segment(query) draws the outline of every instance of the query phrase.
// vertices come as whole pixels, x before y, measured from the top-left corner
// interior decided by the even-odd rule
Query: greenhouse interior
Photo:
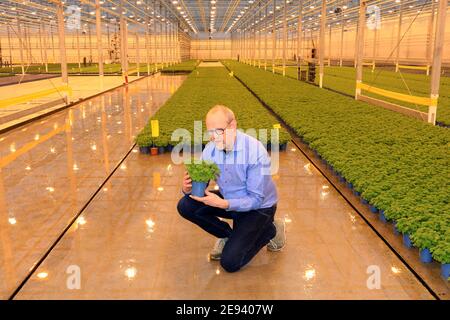
[[[450,300],[450,1],[444,0],[0,0],[0,300]]]

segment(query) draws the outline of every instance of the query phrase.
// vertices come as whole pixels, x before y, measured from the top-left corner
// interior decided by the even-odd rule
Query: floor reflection
[[[297,151],[289,149],[280,155],[280,170],[273,176],[281,198],[276,215],[287,222],[288,244],[282,252],[270,252],[264,249],[241,271],[231,274],[224,271],[216,261],[209,261],[208,254],[216,240],[179,216],[175,206],[181,195],[180,187],[184,166],[173,164],[170,154],[154,156],[131,153],[124,162],[124,168],[115,172],[106,188],[95,197],[83,214],[84,224],[75,224],[63,238],[19,293],[17,299],[44,298],[57,299],[428,299],[432,297],[410,272],[327,182],[325,178]],[[65,271],[72,266],[79,266],[80,288],[73,291],[66,285],[70,275]],[[381,271],[381,288],[372,290],[368,286],[369,271],[374,265]],[[41,279],[40,273],[47,275]]]
[[[184,76],[165,76],[157,75],[133,83],[128,86],[109,92],[53,115],[11,131],[0,136],[0,298],[7,298],[23,279],[33,266],[83,206],[132,146],[135,136],[145,124],[147,120],[170,96],[182,83]],[[41,273],[40,279],[51,279],[51,274]],[[78,220],[77,227],[83,226],[83,220]]]

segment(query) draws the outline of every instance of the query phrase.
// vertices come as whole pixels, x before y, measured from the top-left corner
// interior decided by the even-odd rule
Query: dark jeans
[[[276,234],[276,229],[273,223],[276,209],[276,204],[273,207],[253,210],[246,212],[227,211],[219,208],[208,206],[185,195],[179,202],[177,208],[181,216],[197,225],[211,234],[219,238],[229,238],[222,252],[220,263],[225,270],[229,272],[235,272],[248,263]],[[233,219],[233,228],[226,222],[219,219],[219,217]],[[222,197],[217,191],[215,193]]]

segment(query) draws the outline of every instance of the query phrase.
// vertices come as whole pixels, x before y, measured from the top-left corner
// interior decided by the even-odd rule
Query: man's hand
[[[205,190],[205,192],[206,196],[203,197],[199,197],[191,195],[189,196],[193,199],[202,202],[207,205],[210,206],[219,208],[224,209],[228,209],[229,205],[228,201],[219,197],[218,195],[207,190]]]
[[[191,193],[192,187],[192,181],[187,171],[185,171],[185,174],[183,180],[183,184],[182,188],[183,192],[187,194]]]

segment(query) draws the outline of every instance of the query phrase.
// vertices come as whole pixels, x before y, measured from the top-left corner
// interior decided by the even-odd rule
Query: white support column
[[[78,65],[79,71],[81,74],[81,59],[80,44],[79,35],[79,31],[77,28],[76,35],[77,51]]]
[[[164,7],[164,46],[163,45],[164,57],[165,65],[168,66],[169,66],[168,49],[168,39],[167,20],[167,9]]]
[[[439,91],[441,72],[441,65],[442,61],[443,51],[445,36],[446,12],[447,8],[447,0],[439,0],[438,5],[438,9],[436,23],[436,31],[434,44],[434,48],[433,61],[431,73],[431,92],[430,97],[437,100],[439,96]],[[428,122],[434,124],[436,123],[437,103],[429,106],[428,113]]]
[[[332,29],[332,25],[330,22],[329,29],[329,33],[328,50],[328,67],[332,66],[331,65],[331,39]]]
[[[11,41],[10,26],[8,25],[6,25],[7,29],[8,44],[9,50],[9,61],[13,74],[13,63],[12,48]]]
[[[287,0],[284,0],[283,15],[283,51],[282,55],[283,63],[283,76],[285,76],[286,62],[287,41],[287,37],[288,33],[287,28]]]
[[[253,66],[256,66],[256,16],[254,16],[253,28],[252,37],[252,54]]]
[[[27,47],[27,51],[29,58],[27,62],[28,62],[28,66],[29,65],[33,63],[33,59],[31,43],[31,33],[29,25],[27,25],[26,28]]]
[[[375,60],[376,56],[377,38],[377,28],[375,25],[374,30],[373,48],[372,57],[372,74],[375,70]]]
[[[54,36],[52,22],[50,25],[50,31],[52,47],[53,63],[56,63],[56,51],[55,53],[56,49],[54,43]]]
[[[261,55],[262,57],[261,51],[262,33],[262,28],[260,27],[258,29],[258,68],[261,68]],[[258,9],[259,13],[257,23],[258,21],[258,26],[261,26],[262,25],[261,20],[261,3],[259,3],[259,5]],[[255,27],[256,29],[256,24]]]
[[[427,50],[426,54],[427,60],[427,76],[429,76],[430,67],[432,63],[433,59],[432,55],[433,49],[433,37],[435,10],[435,1],[432,0],[431,5],[430,19],[429,20],[427,38]]]
[[[22,75],[25,75],[24,61],[23,50],[23,39],[22,30],[19,17],[17,14],[17,23],[18,33],[17,35],[19,39],[20,61],[21,59],[20,63],[21,65]]]
[[[127,23],[124,18],[123,14],[120,14],[120,33],[121,45],[120,49],[121,55],[121,62],[122,74],[124,78],[124,82],[128,84],[128,53],[127,49],[128,45],[127,46],[128,41],[127,28]],[[122,13],[123,9],[123,0],[121,0],[120,3],[120,13]]]
[[[300,0],[299,3],[298,13],[297,32],[297,67],[300,68],[302,56],[301,48],[302,42],[302,32],[303,26],[302,28],[303,10],[303,0]]]
[[[326,16],[326,0],[322,0],[321,19],[320,35],[319,56],[319,87],[321,88],[323,87],[324,67],[325,45],[325,38]]]
[[[23,33],[22,31],[23,38],[23,42],[22,40],[23,47],[26,53],[26,60],[28,64],[30,64],[32,63],[32,59],[30,53],[28,31],[29,31],[28,27],[24,22],[23,27]]]
[[[90,57],[89,59],[89,63],[93,63],[93,51],[92,38],[91,33],[92,35],[91,29],[91,25],[92,24],[88,23],[88,32],[89,48],[89,53]]]
[[[137,75],[139,78],[140,74],[140,54],[139,41],[139,37],[137,32],[135,33],[136,49],[136,59]]]
[[[267,70],[267,51],[268,47],[267,43],[268,33],[268,3],[266,3],[265,5],[265,9],[264,28],[265,30],[264,35],[264,69]]]
[[[354,59],[354,68],[358,67],[357,66],[357,54],[358,50],[357,50],[359,43],[358,44],[359,34],[358,36],[359,28],[359,21],[358,19],[356,26],[355,38],[355,42]]]
[[[357,55],[356,76],[356,84],[355,97],[356,101],[361,93],[361,91],[358,87],[362,80],[362,70],[363,72],[362,65],[363,61],[364,39],[364,31],[366,23],[365,19],[366,5],[366,0],[361,0],[359,9],[358,38],[356,51]]]
[[[41,24],[39,24],[38,29],[39,44],[40,52],[41,64],[44,65],[45,63],[44,59],[43,46],[42,37]]]
[[[174,63],[174,61],[173,56],[174,58],[173,49],[173,30],[172,23],[169,23],[168,26],[168,32],[169,42],[168,40],[169,46],[169,60],[171,65],[175,64]]]
[[[101,9],[99,0],[95,0],[96,16],[96,31],[97,41],[98,57],[99,77],[103,77],[104,73],[103,58],[102,35],[101,20]]]
[[[403,2],[401,2],[400,5],[400,10],[398,24],[397,40],[396,49],[396,70],[394,71],[398,72],[399,70],[399,62],[400,46],[402,25],[403,11]]]
[[[164,64],[163,55],[163,38],[162,34],[163,32],[163,28],[162,24],[160,20],[158,20],[158,24],[159,28],[158,37],[159,57],[158,61],[161,62],[161,69],[164,67],[163,62]],[[162,16],[161,8],[161,4],[160,6],[159,15]]]
[[[342,27],[341,25],[341,33],[340,50],[340,62],[339,64],[341,68],[343,64],[343,45],[344,35],[345,19],[343,18],[341,20]],[[343,16],[343,12],[342,15]]]
[[[273,0],[273,15],[272,38],[272,72],[275,73],[275,63],[276,39],[276,35],[275,31],[276,29],[275,25],[276,21],[275,17],[276,15],[276,0]]]
[[[5,47],[3,45],[2,47],[2,42],[3,42],[1,34],[1,30],[0,32],[0,68],[3,68],[4,62],[5,64],[6,59],[4,59],[5,55],[3,54],[4,50],[5,49],[1,49]]]
[[[65,33],[64,16],[63,5],[61,0],[60,0],[57,6],[58,31],[59,38],[60,58],[62,78],[62,82],[65,84],[68,84],[68,76],[67,63],[65,43]]]
[[[44,58],[45,68],[46,73],[48,73],[48,62],[47,47],[46,34],[45,30],[45,26],[42,22],[39,26],[39,28],[40,32],[44,31],[42,35],[43,47]]]
[[[153,45],[153,62],[155,66],[155,72],[158,72],[158,68],[157,41],[156,36],[157,38],[157,25],[155,17],[156,15],[155,10],[156,12],[156,2],[157,1],[153,0],[152,17],[152,27],[151,38],[153,35],[153,41],[151,41],[151,45]]]
[[[148,0],[146,0],[145,4],[146,6],[146,12],[145,25],[146,23],[145,32],[145,46],[147,70],[147,76],[151,75],[150,74],[150,56],[149,37],[150,29],[149,22],[150,24],[149,13],[149,5]]]
[[[243,30],[242,45],[242,54],[243,62],[246,63],[246,57],[247,59],[246,52],[246,34],[245,25],[241,26],[245,29]]]

